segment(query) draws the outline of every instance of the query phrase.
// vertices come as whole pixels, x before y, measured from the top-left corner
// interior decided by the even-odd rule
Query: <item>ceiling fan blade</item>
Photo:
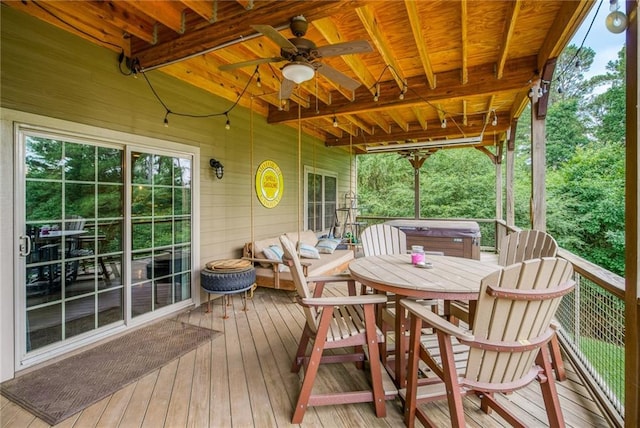
[[[283,78],[283,80],[281,84],[280,93],[280,99],[284,99],[282,100],[288,99],[291,97],[293,90],[295,86],[295,82],[285,78]]]
[[[239,68],[248,66],[257,65],[265,63],[278,62],[285,60],[285,58],[279,57],[273,57],[269,58],[261,58],[230,64],[225,64],[218,67],[219,70],[223,71],[227,71]]]
[[[252,28],[256,30],[273,41],[280,47],[284,49],[291,50],[294,52],[298,51],[297,47],[285,37],[280,34],[276,29],[268,25],[252,25]]]
[[[325,64],[319,63],[321,64],[317,64],[316,68],[319,73],[343,87],[349,90],[354,91],[360,86],[361,86],[361,82],[355,80],[347,76],[341,72]]]
[[[326,57],[343,55],[360,53],[367,52],[372,52],[373,50],[371,46],[368,41],[364,40],[359,40],[357,41],[353,41],[334,44],[322,46],[317,48],[318,57]]]

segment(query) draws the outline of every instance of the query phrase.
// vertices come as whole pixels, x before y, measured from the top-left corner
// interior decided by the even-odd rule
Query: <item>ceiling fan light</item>
[[[312,66],[307,64],[298,62],[294,62],[286,65],[282,70],[284,77],[298,84],[309,80],[313,78],[315,71]]]

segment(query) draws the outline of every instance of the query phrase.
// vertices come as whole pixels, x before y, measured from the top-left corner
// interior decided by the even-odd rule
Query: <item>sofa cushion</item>
[[[335,238],[321,238],[316,245],[319,253],[326,254],[332,254],[340,243],[341,243],[341,239]]]
[[[297,246],[299,240],[304,244],[306,244],[315,247],[318,241],[316,234],[310,230],[305,230],[307,231],[297,232],[298,231],[293,232],[289,232],[285,234],[288,239]],[[297,238],[300,237],[300,239]]]
[[[320,259],[304,259],[305,264],[308,264],[307,273],[308,277],[319,276],[323,276],[332,273],[337,269],[355,258],[352,250],[346,250],[337,250],[332,254],[322,254]],[[256,275],[265,278],[274,278],[274,273],[272,268],[256,267]],[[290,271],[288,269],[280,274],[280,280],[288,281],[292,281],[292,277]]]

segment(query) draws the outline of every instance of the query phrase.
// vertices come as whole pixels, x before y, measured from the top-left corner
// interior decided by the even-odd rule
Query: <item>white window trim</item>
[[[336,179],[336,209],[338,205],[338,183],[339,177],[337,172],[329,170],[313,167],[314,166],[304,165],[304,179],[303,208],[304,230],[309,230],[308,211],[308,198],[309,194],[308,189],[308,177],[310,173],[319,175],[332,177]],[[330,229],[333,225],[325,225],[324,230]],[[324,210],[324,191],[323,194],[323,201],[322,205]]]
[[[5,234],[11,239],[0,239],[0,249],[3,254],[11,254],[0,262],[0,268],[7,281],[0,291],[0,313],[2,313],[0,333],[0,346],[5,357],[11,356],[14,358],[3,358],[0,367],[0,380],[12,378],[14,372],[18,371],[123,331],[128,328],[168,314],[181,309],[179,304],[172,307],[155,311],[148,316],[140,316],[118,327],[87,337],[79,336],[77,340],[71,340],[65,345],[31,355],[27,359],[22,353],[25,339],[15,337],[17,331],[24,331],[26,323],[22,308],[17,308],[24,298],[15,294],[15,282],[20,276],[23,263],[18,263],[17,249],[19,244],[22,227],[14,221],[24,208],[15,203],[15,198],[24,191],[24,183],[16,182],[15,177],[24,172],[20,161],[20,152],[17,139],[19,130],[28,130],[63,135],[71,139],[78,139],[82,141],[95,141],[104,144],[145,150],[193,157],[192,180],[192,272],[200,272],[200,240],[198,231],[200,230],[200,147],[73,122],[0,107],[0,136],[2,140],[2,153],[6,152],[8,144],[13,152],[13,159],[2,158],[2,185],[6,186],[13,182],[10,190],[2,192],[2,202],[0,220],[6,220],[5,225],[12,224],[12,229]],[[183,302],[185,307],[200,304],[199,276],[194,274],[192,278],[192,298]],[[129,226],[125,221],[123,245],[128,246]]]

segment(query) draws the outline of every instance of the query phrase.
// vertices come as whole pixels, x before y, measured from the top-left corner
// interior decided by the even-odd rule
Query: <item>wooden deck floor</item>
[[[179,320],[225,332],[217,338],[62,422],[58,427],[270,427],[289,425],[300,383],[298,375],[290,373],[289,369],[303,324],[303,316],[291,293],[259,288],[248,302],[248,311],[243,312],[241,299],[235,295],[228,310],[229,319],[222,319],[221,299],[216,301],[210,314],[205,312],[206,305],[177,316]],[[370,404],[347,405],[312,408],[305,415],[303,426],[350,427],[404,427],[399,399],[387,402],[387,418],[377,419]],[[572,367],[568,365],[568,380],[557,384],[567,427],[608,427]],[[520,392],[503,397],[519,417],[532,427],[548,426],[538,385],[534,383]],[[0,419],[2,427],[47,427],[46,423],[2,397]],[[347,385],[362,382],[362,374],[351,365],[335,367],[321,374],[324,386]],[[472,427],[492,427],[507,425],[499,416],[487,415],[480,411],[476,399],[466,398],[465,405],[468,425]],[[431,406],[434,417],[445,427],[450,426],[446,402]]]

